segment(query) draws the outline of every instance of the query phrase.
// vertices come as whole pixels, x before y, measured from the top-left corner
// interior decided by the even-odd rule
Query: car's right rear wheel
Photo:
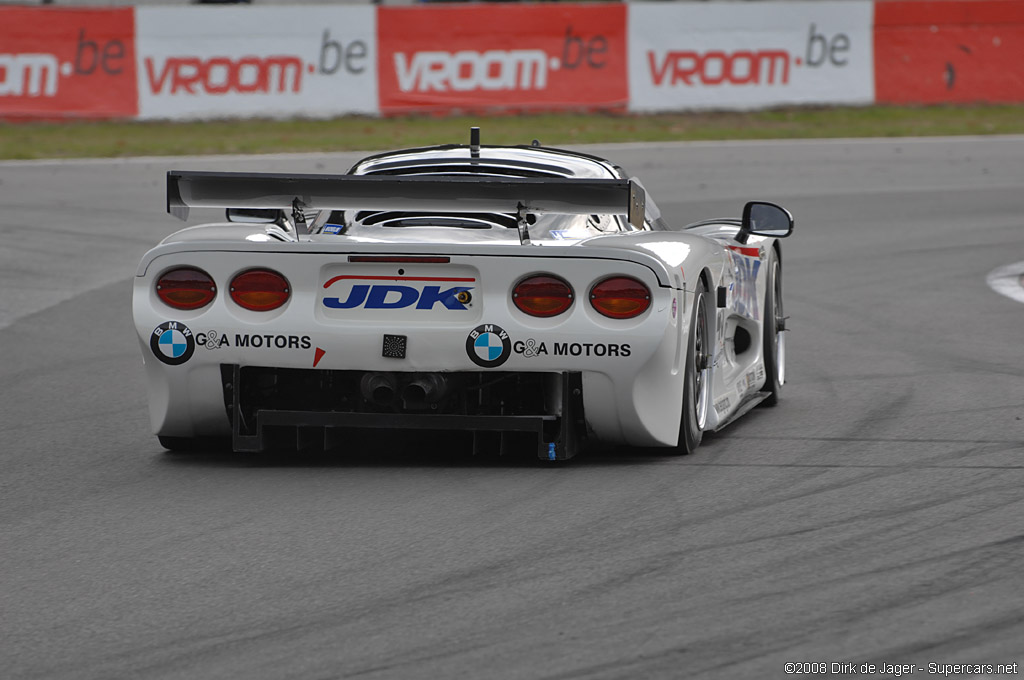
[[[763,404],[767,406],[775,406],[781,397],[782,387],[785,383],[785,320],[782,299],[781,265],[777,254],[771,249],[766,290],[763,326],[763,343],[764,363],[766,376],[764,390],[768,395]]]
[[[705,285],[702,281],[695,294],[688,337],[684,376],[684,386],[680,429],[676,453],[681,454],[691,454],[699,446],[707,420],[711,389],[710,370],[712,346],[707,311],[708,297]]]

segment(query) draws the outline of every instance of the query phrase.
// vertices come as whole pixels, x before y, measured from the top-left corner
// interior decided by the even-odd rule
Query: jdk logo
[[[360,283],[353,285],[345,297],[324,297],[323,302],[324,306],[334,309],[378,309],[393,310],[413,307],[420,310],[432,310],[439,304],[448,310],[465,311],[471,300],[473,287],[460,285],[448,287],[440,285],[426,285],[421,289],[410,285],[392,284],[369,284]],[[326,288],[338,279],[333,279],[326,284]],[[470,282],[474,279],[462,279]]]

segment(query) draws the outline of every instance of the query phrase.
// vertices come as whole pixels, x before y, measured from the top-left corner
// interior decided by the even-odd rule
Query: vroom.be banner
[[[115,117],[132,117],[136,114],[134,34],[132,9],[84,9],[0,7],[0,116],[41,118],[70,117],[104,118]]]
[[[225,7],[137,7],[139,117],[144,118],[280,117],[326,117],[355,113],[378,113],[376,59],[376,10],[373,6],[310,7],[241,6]]]
[[[772,105],[823,103],[869,103],[873,101],[872,4],[857,2],[778,3],[705,5],[690,3],[654,4],[629,3],[629,69],[630,109],[634,111],[663,111],[697,109],[750,109]]]
[[[566,5],[498,5],[455,7],[381,7],[378,14],[380,94],[381,113],[507,110],[602,109],[625,108],[627,100],[625,27],[626,5]]]

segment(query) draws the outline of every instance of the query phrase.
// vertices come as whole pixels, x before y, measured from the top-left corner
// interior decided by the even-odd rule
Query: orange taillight
[[[290,296],[290,287],[288,281],[280,274],[268,269],[251,269],[237,275],[232,281],[230,287],[230,295],[233,301],[243,308],[254,311],[269,311],[279,308],[287,302]]]
[[[166,305],[179,310],[192,310],[200,308],[210,303],[216,296],[216,284],[210,276],[201,270],[193,267],[180,267],[166,272],[157,279],[155,289],[157,295]]]
[[[595,310],[607,317],[615,319],[627,319],[635,317],[646,311],[650,305],[651,299],[651,294],[647,286],[638,280],[631,277],[617,276],[600,281],[590,290],[590,301]]]
[[[571,286],[563,280],[552,275],[535,275],[522,280],[513,288],[512,295],[513,304],[521,311],[534,317],[551,317],[559,315],[569,309],[573,303],[574,295]]]

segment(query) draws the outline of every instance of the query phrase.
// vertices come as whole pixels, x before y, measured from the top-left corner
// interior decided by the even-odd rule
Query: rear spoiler
[[[520,178],[457,176],[381,176],[168,171],[167,176],[167,211],[180,219],[187,219],[191,207],[321,210],[347,209],[538,214],[604,214],[625,215],[633,226],[642,229],[645,207],[645,190],[633,180],[606,179]]]

